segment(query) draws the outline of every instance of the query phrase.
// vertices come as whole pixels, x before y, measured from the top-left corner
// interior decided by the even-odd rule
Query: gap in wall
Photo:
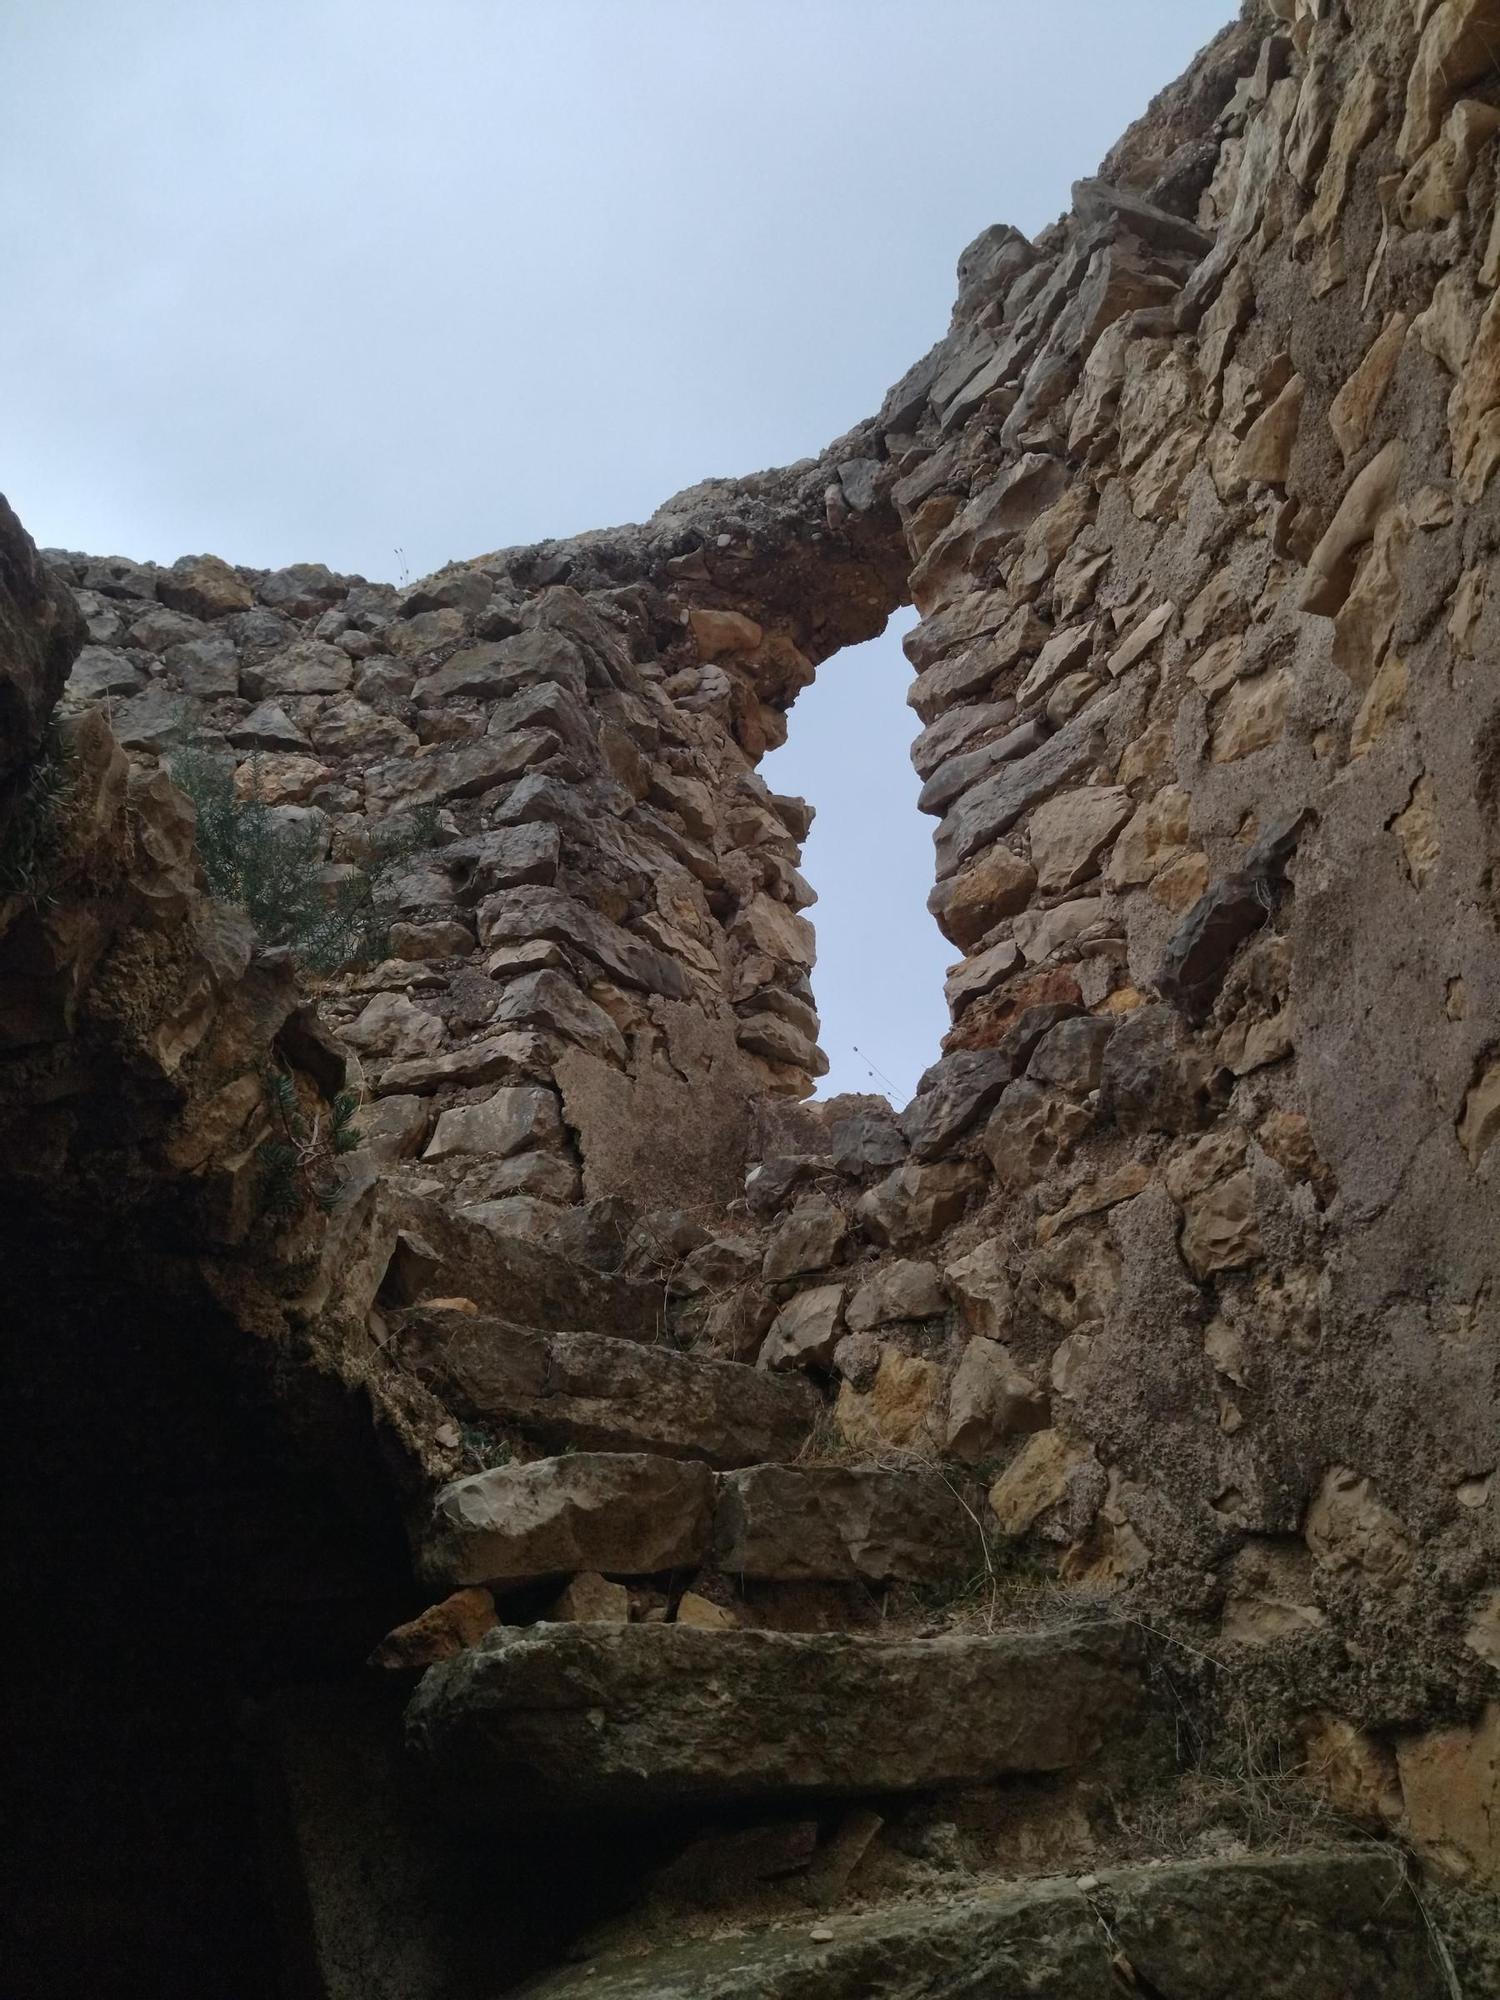
[[[813,980],[830,1070],[816,1087],[819,1098],[847,1091],[880,1091],[901,1109],[914,1093],[918,1077],[940,1054],[940,1038],[950,1024],[943,995],[944,974],[955,956],[925,908],[933,877],[932,824],[917,811],[919,784],[908,750],[920,726],[904,699],[913,674],[900,643],[917,619],[909,605],[894,614],[881,637],[843,651],[825,663],[791,710],[789,742],[762,761],[761,773],[773,790],[805,796],[818,810],[804,853],[803,871],[820,898],[807,914],[817,929],[817,959]]]

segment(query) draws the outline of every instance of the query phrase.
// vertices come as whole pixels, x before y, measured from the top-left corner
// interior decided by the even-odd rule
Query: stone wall
[[[374,1341],[436,1298],[548,1327],[654,1330],[686,1353],[810,1377],[843,1453],[983,1473],[994,1544],[1041,1552],[1070,1586],[1116,1593],[1225,1652],[1242,1687],[1302,1736],[1343,1805],[1467,1871],[1493,1874],[1499,1644],[1493,1191],[1500,1112],[1495,704],[1485,666],[1500,629],[1487,581],[1497,532],[1500,10],[1489,0],[1252,3],[1131,131],[1036,242],[997,225],[964,252],[952,329],[860,429],[805,465],[684,493],[643,526],[479,558],[399,591],[302,565],[268,574],[193,556],[167,569],[53,551],[90,631],[67,701],[99,706],[143,766],[189,742],[233,756],[238,785],[326,832],[328,889],[371,863],[378,828],[437,819],[397,882],[389,957],[326,984],[321,1011],[354,1052],[388,1223],[367,1278]],[[819,1071],[801,802],[772,796],[754,770],[816,666],[909,601],[921,805],[937,819],[933,914],[956,949],[946,1050],[900,1113],[877,1098],[799,1107]],[[428,1412],[428,1470],[465,1470],[455,1414],[483,1398],[418,1315],[402,1336]],[[730,1622],[763,1622],[753,1595],[715,1581]]]

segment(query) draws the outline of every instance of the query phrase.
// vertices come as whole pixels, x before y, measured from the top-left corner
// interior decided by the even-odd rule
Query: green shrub
[[[284,1222],[299,1214],[308,1199],[327,1214],[337,1205],[343,1184],[336,1161],[362,1144],[356,1121],[360,1101],[354,1091],[342,1090],[333,1099],[326,1122],[320,1110],[310,1119],[301,1106],[294,1081],[286,1071],[272,1068],[264,1073],[267,1093],[281,1127],[280,1135],[265,1139],[256,1152],[260,1174],[258,1197],[259,1212],[273,1222]]]
[[[37,905],[47,900],[53,858],[57,852],[73,777],[65,752],[55,733],[49,733],[40,752],[14,796],[10,811],[0,834],[0,897],[18,895]]]
[[[210,889],[217,900],[244,908],[262,945],[286,947],[307,969],[325,973],[369,963],[385,953],[393,909],[381,896],[381,886],[400,862],[434,842],[436,811],[417,812],[371,831],[371,867],[331,887],[320,879],[323,857],[318,831],[287,822],[260,796],[238,797],[230,765],[200,750],[184,750],[169,760],[170,776],[196,807],[198,848]]]

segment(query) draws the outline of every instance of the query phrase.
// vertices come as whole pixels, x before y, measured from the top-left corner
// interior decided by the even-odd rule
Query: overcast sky
[[[257,566],[308,558],[389,580],[495,548],[640,518],[681,486],[809,455],[877,406],[885,389],[946,327],[958,251],[991,221],[1042,228],[1128,123],[1230,14],[1228,0],[435,0],[5,0],[0,13],[1,371],[6,387],[1,486],[39,542],[162,561],[206,549]],[[835,1088],[870,1087],[856,1043],[906,1096],[946,1025],[940,976],[951,955],[922,908],[931,874],[929,828],[915,816],[903,658],[892,635],[823,668],[766,776],[820,805],[807,871],[822,894],[818,988]]]

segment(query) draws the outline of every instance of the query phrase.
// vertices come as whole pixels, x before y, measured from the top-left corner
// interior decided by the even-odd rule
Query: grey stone
[[[911,746],[911,761],[919,776],[926,782],[948,760],[1001,733],[1014,718],[1017,703],[1008,697],[996,702],[950,710],[921,731]]]
[[[622,984],[671,998],[685,998],[691,987],[679,964],[604,918],[580,900],[554,889],[530,885],[500,892],[482,901],[478,911],[481,940],[487,945],[546,939],[577,949]]]
[[[243,666],[250,665],[286,648],[296,636],[296,626],[279,614],[261,606],[233,614],[224,620],[220,629],[234,642]]]
[[[561,1145],[563,1133],[557,1092],[533,1086],[512,1086],[500,1088],[482,1103],[452,1108],[441,1113],[423,1158],[436,1161],[454,1154],[472,1154],[501,1158],[539,1144]]]
[[[924,785],[918,799],[919,811],[941,817],[953,802],[1000,766],[1031,755],[1048,740],[1051,732],[1043,722],[1033,716],[986,745],[948,758],[933,772]]]
[[[626,1043],[612,1019],[567,977],[554,970],[543,969],[508,980],[500,990],[492,1016],[497,1025],[509,1028],[526,1028],[556,1035],[623,1065],[626,1058]]]
[[[534,1081],[546,1068],[543,1044],[535,1033],[508,1032],[492,1035],[440,1055],[391,1064],[381,1076],[381,1091],[429,1094],[446,1086],[471,1087],[489,1083]]]
[[[556,826],[536,822],[496,828],[450,843],[437,858],[440,866],[454,880],[454,892],[461,903],[472,904],[497,891],[527,883],[550,884],[556,880],[560,863],[561,839]]]
[[[927,1070],[919,1082],[918,1093],[902,1115],[901,1126],[917,1161],[939,1159],[977,1120],[991,1110],[1017,1069],[1013,1056],[993,1049],[955,1051]]]
[[[1128,1133],[1155,1131],[1174,1133],[1191,1131],[1202,1122],[1207,1109],[1208,1062],[1193,1045],[1179,1013],[1164,1004],[1140,1008],[1123,1020],[1112,1035],[1103,1056],[1100,1084],[1102,1113]]]
[[[155,596],[157,571],[154,565],[136,563],[124,557],[87,557],[79,580],[84,587],[108,597],[154,600]]]
[[[90,644],[80,652],[68,677],[65,691],[72,701],[93,701],[112,696],[126,696],[138,692],[145,684],[140,665],[127,653]]]
[[[936,1267],[925,1261],[902,1260],[886,1265],[858,1287],[848,1305],[845,1317],[851,1331],[860,1332],[897,1321],[923,1319],[945,1313],[949,1303]]]
[[[713,1561],[729,1575],[750,1580],[925,1582],[982,1569],[983,1543],[955,1492],[938,1473],[864,1468],[763,1465],[720,1476],[713,1532]]]
[[[1107,1732],[1135,1714],[1142,1688],[1130,1636],[1112,1627],[915,1641],[639,1624],[626,1626],[556,1625],[492,1632],[475,1647],[429,1670],[408,1710],[408,1750],[431,1798],[479,1824],[514,1826],[519,1815],[607,1817],[672,1807],[919,1791],[992,1781],[1010,1773],[1068,1770],[1089,1759]]]
[[[210,628],[200,618],[153,604],[131,621],[123,640],[126,646],[157,654],[164,654],[172,647],[209,636]]]
[[[867,1110],[830,1118],[830,1135],[834,1168],[842,1174],[856,1178],[898,1165],[905,1159],[908,1149],[907,1140],[893,1113],[888,1110],[881,1112]]]
[[[1097,740],[1113,704],[1103,700],[1084,711],[1035,752],[1003,767],[962,796],[942,821],[935,837],[939,877],[949,875],[983,847],[988,847],[1024,815],[1098,760]]]
[[[1024,1188],[1042,1179],[1065,1160],[1092,1120],[1080,1106],[1024,1077],[1007,1087],[985,1129],[983,1145],[997,1176],[1006,1186]]]
[[[111,727],[116,738],[124,747],[160,751],[185,744],[194,733],[198,710],[194,698],[154,682],[121,704],[111,716]]]
[[[312,747],[306,735],[291,719],[277,702],[268,700],[260,703],[240,722],[227,732],[227,741],[236,748],[247,750],[281,750],[303,753],[309,752]]]
[[[1037,1382],[1018,1368],[1005,1348],[996,1341],[982,1337],[970,1340],[950,1383],[945,1446],[952,1455],[973,1464],[990,1457],[1006,1439],[1046,1429],[1050,1421],[1049,1397]]]
[[[705,1465],[641,1453],[609,1454],[582,1452],[525,1464],[504,1465],[457,1481],[439,1491],[421,1548],[420,1567],[429,1584],[441,1590],[482,1584],[493,1589],[581,1571],[631,1575],[695,1566],[708,1553],[714,1504],[713,1476]]]
[[[280,651],[245,666],[242,677],[247,692],[253,696],[334,694],[346,691],[352,683],[355,667],[349,656],[334,646],[318,640],[297,640]]]
[[[1043,1035],[1030,1059],[1026,1072],[1033,1080],[1081,1097],[1100,1085],[1104,1055],[1115,1024],[1108,1018],[1082,1016],[1060,1021]]]
[[[362,1141],[379,1160],[396,1160],[412,1157],[419,1151],[431,1121],[431,1107],[418,1096],[393,1095],[380,1097],[360,1109],[356,1122]]]
[[[270,572],[259,584],[256,594],[261,604],[296,620],[315,618],[324,610],[346,598],[351,584],[360,580],[337,576],[324,565],[316,563],[298,563]]]
[[[799,1205],[777,1225],[767,1244],[761,1273],[768,1284],[826,1270],[838,1260],[848,1237],[848,1222],[844,1214],[830,1203],[810,1200]]]
[[[756,1359],[758,1368],[782,1370],[811,1366],[825,1369],[832,1364],[833,1351],[843,1331],[842,1308],[846,1290],[842,1284],[816,1286],[798,1293],[777,1311]]]
[[[1193,1859],[1102,1871],[1078,1883],[1053,1876],[963,1889],[932,1901],[908,1901],[788,1922],[711,1941],[661,1944],[643,1953],[599,1959],[549,1975],[532,1988],[537,2000],[870,2000],[928,2000],[940,1993],[968,2000],[1115,2000],[1128,1990],[1116,1970],[1127,1964],[1135,1991],[1183,2000],[1351,2000],[1438,2000],[1445,1988],[1429,1954],[1420,1906],[1405,1884],[1400,1858],[1367,1847],[1221,1860]]]
[[[1214,248],[1214,236],[1180,216],[1156,206],[1139,195],[1099,179],[1081,179],[1072,185],[1073,210],[1086,224],[1115,220],[1146,244],[1197,261]]]
[[[164,665],[190,693],[206,699],[237,694],[239,686],[239,664],[237,652],[231,640],[222,633],[214,632],[204,637],[171,647],[164,656]]]
[[[591,1450],[640,1451],[702,1460],[722,1469],[795,1456],[805,1442],[821,1405],[814,1389],[798,1376],[773,1376],[737,1363],[684,1355],[654,1341],[645,1327],[640,1341],[591,1332],[543,1331],[461,1311],[418,1307],[398,1315],[394,1340],[403,1365],[455,1411],[477,1420],[508,1425],[555,1448],[572,1445]],[[600,1324],[620,1324],[624,1316],[611,1310],[608,1289],[600,1284],[591,1314]],[[642,1303],[660,1302],[660,1287],[641,1287]]]

